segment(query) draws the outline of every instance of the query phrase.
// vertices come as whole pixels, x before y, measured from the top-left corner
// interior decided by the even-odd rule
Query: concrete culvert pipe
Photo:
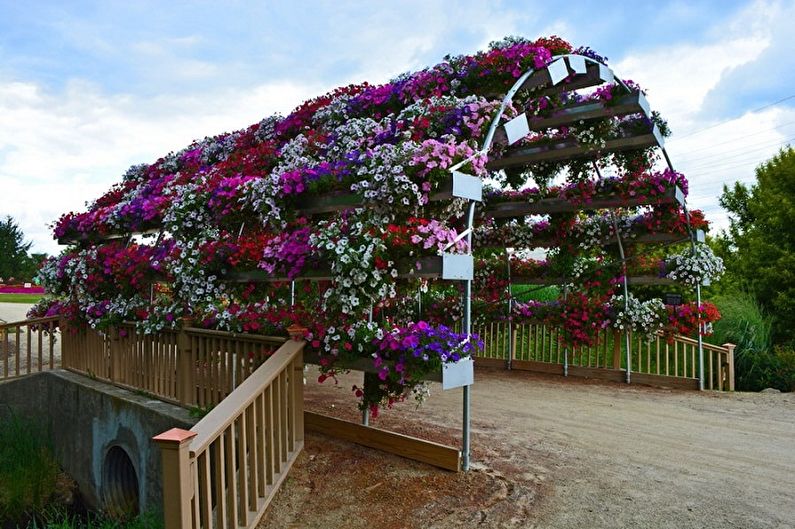
[[[102,496],[105,511],[110,515],[116,517],[127,517],[137,515],[139,511],[139,483],[135,468],[127,452],[119,446],[113,446],[108,450],[103,465]]]

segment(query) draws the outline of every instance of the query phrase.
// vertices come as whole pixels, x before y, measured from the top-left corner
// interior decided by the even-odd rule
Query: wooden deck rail
[[[282,346],[189,431],[174,429],[155,437],[162,450],[165,529],[222,528],[248,528],[256,526],[302,448],[304,440],[303,379],[303,341],[289,340]]]
[[[545,372],[562,373],[564,361],[567,357],[570,374],[608,378],[621,380],[626,368],[626,348],[624,334],[606,329],[599,338],[599,346],[578,348],[567,351],[560,345],[559,329],[534,324],[514,325],[509,336],[507,322],[496,322],[474,328],[484,341],[484,349],[479,358],[481,364],[501,365],[510,363],[513,368]],[[698,344],[695,339],[676,335],[670,343],[660,334],[647,343],[641,336],[631,336],[630,373],[642,375],[636,380],[656,384],[698,388]],[[734,391],[734,345],[726,343],[722,346],[704,343],[704,367],[705,389]]]
[[[14,322],[0,323],[0,378],[5,379],[22,376],[51,369],[60,365],[60,354],[61,346],[59,342],[58,317],[47,317]]]
[[[252,373],[285,342],[284,338],[239,334],[187,327],[179,331],[165,330],[155,334],[143,334],[130,325],[122,325],[106,333],[87,328],[69,330],[64,333],[63,367],[67,369],[127,388],[149,393],[159,398],[182,406],[208,409],[218,404]]]

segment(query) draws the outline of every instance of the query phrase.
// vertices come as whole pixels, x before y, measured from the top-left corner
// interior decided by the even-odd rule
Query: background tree
[[[29,281],[35,274],[39,263],[27,254],[33,243],[26,242],[22,231],[16,223],[9,215],[4,220],[0,220],[0,278],[7,280],[12,277],[21,280]]]
[[[724,257],[727,267],[727,285],[749,292],[773,320],[773,343],[792,343],[795,339],[795,150],[788,146],[756,169],[757,182],[750,187],[737,182],[732,188],[725,186],[719,203],[730,213],[730,229],[716,241],[714,246]]]

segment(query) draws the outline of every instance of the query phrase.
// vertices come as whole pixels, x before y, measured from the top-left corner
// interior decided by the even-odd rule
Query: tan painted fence
[[[625,334],[607,330],[599,338],[599,346],[565,350],[559,342],[559,329],[530,324],[513,326],[509,334],[507,322],[496,322],[474,328],[484,341],[484,351],[480,356],[481,364],[506,365],[510,357],[512,368],[544,372],[563,373],[564,360],[568,361],[569,375],[598,377],[619,380],[624,380],[626,366]],[[660,336],[648,342],[642,338],[630,335],[631,352],[630,357],[630,372],[635,382],[675,386],[698,389],[698,346],[696,340],[682,336],[675,336],[671,342]],[[734,345],[728,344],[721,346],[703,343],[705,389],[734,390]]]
[[[272,357],[255,371],[189,431],[174,429],[153,438],[161,446],[163,462],[164,517],[166,529],[209,528],[247,528],[256,526],[303,446],[304,434],[303,383],[303,341],[290,340],[284,343]]]
[[[0,378],[4,379],[26,375],[36,372],[52,369],[60,365],[61,344],[59,342],[58,317],[51,317],[6,323],[0,323]]]
[[[285,338],[239,334],[188,327],[178,331],[165,330],[157,334],[143,334],[130,325],[124,325],[105,333],[88,328],[66,330],[63,334],[64,348],[63,367],[120,386],[149,393],[162,399],[182,406],[208,409],[220,402],[228,395],[285,342]]]

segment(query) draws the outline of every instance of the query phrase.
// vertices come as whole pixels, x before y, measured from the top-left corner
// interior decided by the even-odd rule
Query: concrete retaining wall
[[[129,488],[130,478],[127,472],[119,470],[118,449],[112,451],[116,462],[103,469],[108,453],[115,447],[119,447],[128,455],[137,478],[139,511],[162,511],[161,461],[158,449],[151,441],[151,437],[174,427],[189,429],[197,422],[182,408],[63,370],[54,370],[0,383],[0,407],[8,408],[22,415],[42,418],[51,433],[57,456],[65,471],[78,483],[81,496],[90,507],[105,509],[108,505],[110,496],[119,496],[120,486]],[[128,497],[130,491],[123,491]]]

